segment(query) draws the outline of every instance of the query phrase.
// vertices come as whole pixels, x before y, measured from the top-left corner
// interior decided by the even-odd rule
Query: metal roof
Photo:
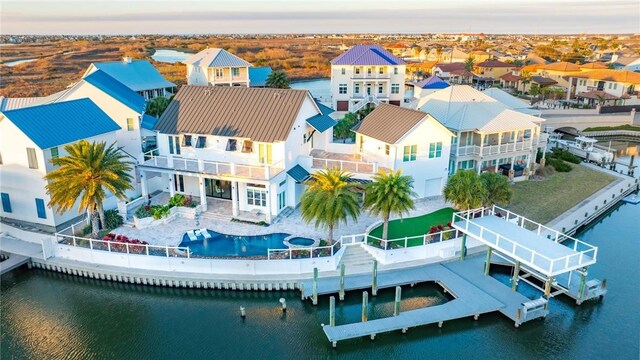
[[[262,87],[266,86],[266,80],[272,72],[271,67],[249,67],[249,78],[251,87]]]
[[[110,117],[88,98],[80,99],[30,107],[2,112],[6,118],[14,124],[41,149],[46,149],[121,129]]]
[[[287,173],[290,176],[298,183],[301,183],[310,179],[310,173],[301,166],[299,165],[295,165],[295,166],[288,170]]]
[[[0,111],[4,111],[17,109],[25,107],[30,106],[35,102],[43,98],[38,97],[34,97],[12,98],[7,98],[0,95]]]
[[[220,48],[207,48],[188,58],[183,63],[196,66],[205,67],[251,67],[252,64],[225,50]]]
[[[130,62],[121,61],[107,62],[101,62],[92,64],[96,68],[103,71],[126,86],[135,91],[139,91],[163,88],[175,87],[175,84],[166,80],[150,62],[146,60],[133,60]]]
[[[174,134],[185,133],[247,138],[259,142],[268,142],[285,141],[291,131],[296,118],[305,100],[311,98],[307,90],[234,87],[213,87],[184,85],[178,92],[153,129],[166,134]]]
[[[103,71],[101,70],[96,70],[84,78],[83,80],[99,89],[138,113],[142,113],[145,109],[146,105],[145,99],[140,95]]]
[[[151,115],[143,114],[141,121],[141,128],[149,130],[153,130],[154,127],[158,120],[159,119]]]
[[[382,103],[370,113],[362,120],[355,131],[360,134],[382,141],[388,144],[395,144],[406,134],[410,131],[419,123],[429,115],[425,112],[399,107],[399,106]]]
[[[324,114],[318,114],[311,117],[306,120],[308,124],[321,133],[334,126],[338,123],[329,116]]]
[[[415,84],[417,85],[416,86],[422,89],[441,89],[446,88],[450,86],[450,84],[445,81],[434,75],[430,77],[425,79]]]
[[[406,63],[401,59],[397,57],[379,45],[355,45],[344,53],[331,60],[331,65],[405,65]]]

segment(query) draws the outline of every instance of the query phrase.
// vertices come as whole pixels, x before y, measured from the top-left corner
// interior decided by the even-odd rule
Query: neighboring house
[[[146,101],[160,96],[169,97],[175,92],[176,85],[166,80],[150,62],[146,60],[132,60],[131,57],[124,57],[122,61],[92,63],[84,73],[83,78],[88,76],[96,70],[101,70],[110,76],[142,96]]]
[[[505,74],[500,77],[500,82],[502,87],[505,88],[519,90],[520,82],[521,77],[515,74],[513,70],[512,72]]]
[[[541,133],[540,124],[542,119],[513,110],[495,99],[469,86],[463,85],[456,85],[433,93],[421,99],[418,104],[419,109],[432,115],[456,135],[453,141],[450,160],[448,168],[451,175],[460,169],[472,169],[480,173],[484,171],[499,172],[516,180],[526,179],[534,166],[537,151],[546,147],[546,135]]]
[[[0,112],[0,194],[2,201],[0,216],[2,220],[18,225],[54,232],[62,229],[77,221],[79,216],[77,202],[72,210],[60,214],[48,206],[50,198],[45,189],[47,182],[43,177],[55,168],[49,160],[56,157],[67,155],[63,147],[81,140],[106,142],[110,144],[116,141],[116,133],[121,128],[97,105],[89,99],[74,100]],[[115,197],[109,196],[105,202],[105,208],[115,207]]]
[[[356,111],[371,103],[377,105],[381,103],[387,103],[400,106],[404,99],[404,91],[406,66],[404,61],[378,45],[356,45],[344,53],[331,60],[331,83],[332,107],[338,111]]]
[[[495,87],[492,87],[482,91],[485,94],[505,105],[513,110],[526,114],[539,117],[541,116],[540,110],[534,109],[530,102],[514,96],[499,88]]]
[[[223,216],[237,217],[250,212],[269,223],[287,207],[295,208],[299,203],[304,187],[301,183],[312,163],[310,154],[313,148],[323,149],[331,140],[335,121],[328,116],[332,110],[317,103],[307,90],[231,87],[186,86],[182,87],[154,127],[157,134],[159,156],[152,156],[139,167],[142,178],[142,191],[144,196],[153,191],[147,179],[152,176],[161,178],[159,189],[167,191],[172,195],[176,193],[191,195],[200,201],[206,211],[208,202],[223,200],[230,204],[228,214],[220,213],[225,204],[219,203],[212,209]]]
[[[456,63],[437,64],[433,69],[432,75],[438,76],[440,78],[446,80],[450,78],[452,71],[462,70],[463,72],[465,69],[465,64],[462,62],[454,62]]]
[[[381,104],[363,119],[354,130],[356,134],[356,146],[363,159],[376,162],[382,168],[393,170],[401,169],[403,174],[412,176],[414,181],[414,190],[419,198],[441,195],[442,191],[447,179],[447,170],[451,141],[453,134],[439,122],[430,115],[424,112],[385,104]]]
[[[583,71],[580,66],[572,63],[566,62],[557,62],[539,66],[536,70],[536,74],[556,81],[558,85],[566,89],[570,88],[569,87],[569,83],[567,79],[573,75],[582,73]]]
[[[182,62],[187,65],[187,85],[237,86],[250,87],[250,77],[249,68],[254,65],[229,52],[220,48],[206,48]]]
[[[462,69],[457,69],[459,70],[450,70],[448,80],[450,84],[472,84],[475,78],[474,74],[466,70]]]
[[[496,80],[500,80],[500,77],[511,72],[514,69],[518,67],[514,65],[506,63],[496,60],[488,60],[474,64],[473,73],[479,76],[486,78],[490,78]]]
[[[266,81],[269,76],[272,72],[271,67],[249,67],[249,76],[250,82],[249,87],[266,87]]]
[[[451,85],[445,81],[434,75],[430,77],[423,80],[419,82],[414,85],[414,98],[420,98],[435,91],[445,88]]]
[[[426,61],[428,62],[411,63],[407,63],[406,68],[406,79],[409,81],[419,81],[429,76],[433,73],[434,67],[438,64],[434,61]]]
[[[410,57],[413,55],[411,47],[409,45],[401,43],[397,43],[386,46],[385,47],[385,48],[392,52],[394,55],[402,58],[406,57]]]
[[[632,105],[640,103],[638,99],[638,90],[640,90],[640,73],[633,72],[625,70],[610,70],[595,70],[573,75],[570,78],[571,83],[575,84],[567,95],[568,100],[574,97],[590,105],[594,105],[604,100],[611,105],[618,105],[627,104]]]
[[[636,56],[631,57],[622,57],[618,58],[615,62],[612,62],[614,68],[620,70],[626,70],[636,72],[640,72],[640,57]]]
[[[433,48],[427,56],[426,60],[431,61],[435,61],[439,63],[444,64],[460,62],[464,62],[469,56],[469,54],[463,51],[456,48],[450,49],[441,49]]]
[[[493,55],[485,51],[472,51],[468,53],[468,57],[472,57],[476,63],[491,60],[493,57]]]

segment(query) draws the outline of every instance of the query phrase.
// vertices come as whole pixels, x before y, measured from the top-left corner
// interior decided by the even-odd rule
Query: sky
[[[271,33],[454,33],[463,32],[548,34],[557,33],[640,33],[640,0],[396,0],[186,0],[156,0],[152,1],[110,0],[82,0],[66,1],[44,0],[0,0],[0,33],[7,34],[242,34]]]

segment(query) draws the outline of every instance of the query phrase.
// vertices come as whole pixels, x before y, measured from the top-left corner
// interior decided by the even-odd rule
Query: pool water
[[[299,237],[296,237],[289,239],[289,243],[293,245],[300,246],[310,246],[314,244],[316,242],[312,239]]]
[[[179,246],[189,248],[192,255],[206,257],[236,257],[259,256],[268,256],[268,249],[286,249],[283,240],[291,235],[284,233],[277,233],[255,236],[244,236],[228,235],[219,233],[209,230],[210,238],[205,240],[203,236],[198,236],[198,240],[191,241],[186,233],[182,241]]]

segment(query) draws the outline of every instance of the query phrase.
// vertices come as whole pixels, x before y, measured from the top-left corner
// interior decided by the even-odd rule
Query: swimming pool
[[[254,236],[240,236],[223,234],[208,230],[211,238],[206,239],[198,234],[197,240],[191,241],[186,233],[182,241],[179,246],[189,248],[192,255],[206,257],[236,257],[259,256],[268,256],[268,249],[288,249],[283,240],[291,235],[284,233],[276,233]]]

